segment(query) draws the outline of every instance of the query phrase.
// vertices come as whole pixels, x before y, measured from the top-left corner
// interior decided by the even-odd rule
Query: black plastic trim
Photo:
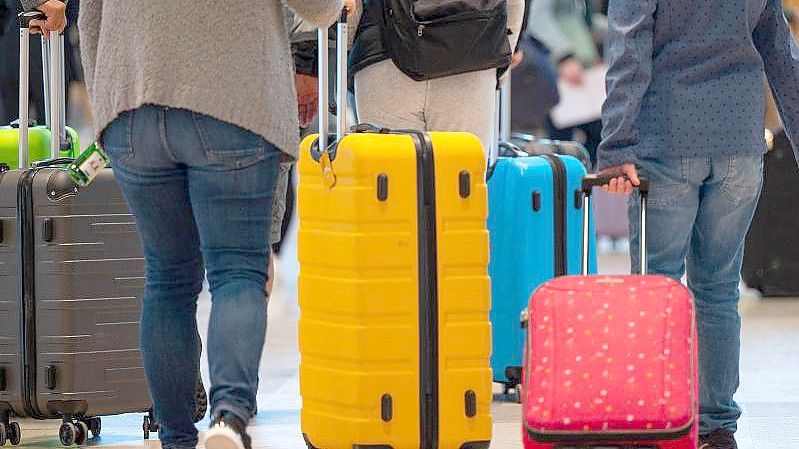
[[[49,390],[53,390],[56,388],[57,376],[57,367],[52,365],[45,368],[45,387]]]
[[[19,277],[23,315],[24,319],[20,320],[23,351],[22,376],[22,393],[24,409],[28,416],[35,419],[48,419],[38,407],[36,400],[37,392],[37,375],[36,370],[37,364],[36,331],[35,282],[35,262],[34,258],[35,244],[35,234],[33,210],[33,194],[32,190],[33,182],[37,169],[26,170],[20,177],[18,188],[19,245],[18,249],[21,262],[21,276]]]
[[[468,418],[472,418],[477,415],[477,400],[476,393],[472,390],[467,390],[464,395],[464,400],[465,414]]]
[[[577,211],[578,210],[582,209],[583,203],[583,193],[582,189],[576,189],[574,193],[574,207]]]
[[[539,212],[541,208],[541,192],[539,191],[536,191],[532,192],[532,210],[535,212]]]
[[[380,173],[377,178],[377,197],[379,201],[386,201],[388,198],[389,192],[388,175],[384,173]]]
[[[43,241],[48,242],[52,242],[54,238],[54,226],[52,218],[44,218],[42,225],[42,237]]]
[[[5,391],[7,390],[6,379],[6,368],[4,367],[0,367],[0,391]]]
[[[610,441],[614,442],[625,441],[666,441],[679,439],[689,435],[692,430],[694,423],[692,422],[682,427],[666,431],[594,432],[571,432],[567,431],[559,432],[538,432],[525,425],[525,430],[531,439],[538,442],[549,443],[567,442],[586,443],[605,442]]]
[[[566,223],[565,219],[566,211],[566,201],[567,177],[565,164],[558,156],[552,155],[543,155],[549,162],[552,168],[553,174],[554,208],[554,242],[555,252],[554,257],[555,262],[554,273],[556,278],[567,274],[566,263],[567,259],[566,230]]]
[[[437,243],[435,187],[435,171],[432,142],[427,134],[417,131],[409,131],[416,140],[417,158],[417,184],[419,275],[420,387],[420,449],[436,449],[438,440],[438,314]]]
[[[391,394],[384,394],[381,398],[381,419],[385,422],[390,422],[393,418],[393,402]]]
[[[471,186],[470,173],[466,170],[462,170],[459,174],[459,194],[461,198],[468,198],[471,193]]]
[[[46,187],[49,200],[57,202],[77,195],[79,191],[79,186],[73,181],[69,177],[66,171],[62,170],[58,170],[53,172],[48,178]]]
[[[477,441],[473,442],[468,442],[463,444],[460,448],[461,449],[488,449],[490,445],[490,441]]]

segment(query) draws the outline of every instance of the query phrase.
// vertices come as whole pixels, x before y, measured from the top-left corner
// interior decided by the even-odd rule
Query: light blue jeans
[[[739,301],[739,286],[745,239],[759,198],[763,179],[763,156],[728,156],[724,157],[679,157],[671,159],[655,159],[641,158],[638,163],[640,173],[649,178],[651,183],[648,212],[647,242],[649,273],[668,276],[678,280],[687,272],[688,285],[694,296],[697,312],[700,365],[700,435],[722,428],[735,431],[741,410],[733,397],[739,385],[740,330]],[[629,203],[632,267],[640,267],[639,245],[640,201],[632,197]]]
[[[259,364],[266,331],[266,301],[264,288],[269,260],[269,239],[273,200],[279,164],[279,150],[262,138],[241,128],[190,111],[152,106],[145,106],[118,117],[103,133],[104,147],[110,156],[116,177],[133,214],[142,239],[146,260],[146,280],[141,325],[141,346],[146,374],[153,399],[156,418],[161,425],[160,438],[164,449],[195,448],[198,430],[193,426],[195,383],[199,365],[196,315],[197,301],[206,269],[212,297],[212,305],[207,346],[211,381],[210,399],[212,413],[230,411],[247,423],[255,405]]]

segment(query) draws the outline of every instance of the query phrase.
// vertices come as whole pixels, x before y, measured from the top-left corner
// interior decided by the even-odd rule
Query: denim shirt
[[[768,79],[787,133],[794,147],[799,143],[799,50],[786,21],[780,0],[609,0],[609,25],[607,99],[603,108],[602,142],[598,151],[600,169],[635,161],[640,157],[719,156],[738,154],[762,154],[765,150],[764,127],[765,116],[764,72]]]

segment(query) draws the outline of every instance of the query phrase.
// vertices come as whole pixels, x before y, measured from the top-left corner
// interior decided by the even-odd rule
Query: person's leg
[[[694,295],[697,313],[700,359],[700,435],[722,429],[734,432],[741,410],[732,398],[739,385],[740,320],[738,310],[739,286],[745,238],[755,211],[763,177],[762,156],[736,156],[712,159],[713,174],[701,190],[699,211],[693,233],[687,268],[689,285]]]
[[[264,287],[266,283],[269,257],[269,240],[274,192],[278,173],[280,156],[278,150],[259,136],[236,126],[203,115],[171,109],[166,131],[167,136],[187,127],[196,130],[199,138],[194,140],[170,141],[170,145],[188,167],[188,182],[192,207],[200,238],[212,300],[207,347],[211,380],[210,402],[213,419],[233,415],[242,425],[247,423],[255,407],[259,365],[266,332],[266,298]]]
[[[690,238],[699,205],[699,190],[702,182],[707,176],[707,168],[706,159],[696,158],[682,158],[660,159],[640,158],[637,164],[640,175],[649,178],[650,188],[647,213],[647,251],[648,273],[663,275],[680,281],[685,271],[685,259],[688,251]],[[636,273],[640,271],[640,216],[641,210],[640,199],[637,194],[629,198],[630,246],[632,270]]]
[[[144,107],[131,113],[124,114],[110,125],[103,134],[103,146],[110,155],[116,178],[134,216],[143,244],[146,260],[146,280],[141,323],[141,347],[146,375],[154,403],[155,416],[160,424],[160,437],[163,448],[194,448],[197,442],[197,431],[193,424],[195,409],[195,388],[199,367],[199,341],[196,320],[196,300],[202,287],[203,265],[188,190],[186,171],[167,156],[159,130],[164,123],[163,108]]]
[[[371,65],[358,71],[354,78],[356,100],[359,123],[369,123],[393,129],[409,129],[426,130],[425,101],[429,83],[414,81],[398,69],[391,60],[386,60]]]
[[[496,106],[496,70],[484,70],[445,77],[431,80],[427,95],[426,119],[428,131],[465,131],[476,135],[481,141],[486,151],[492,145],[494,130],[494,117]]]

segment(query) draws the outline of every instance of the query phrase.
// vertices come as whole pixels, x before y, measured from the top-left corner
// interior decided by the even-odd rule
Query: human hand
[[[348,13],[352,13],[355,12],[356,8],[356,4],[355,0],[343,0],[344,6],[344,8],[346,8]]]
[[[512,70],[518,66],[522,61],[524,56],[524,54],[522,50],[517,50],[513,55],[511,60],[509,69]]]
[[[635,164],[630,163],[626,163],[619,166],[611,167],[601,171],[601,174],[615,176],[608,184],[602,186],[602,189],[607,193],[623,195],[628,195],[632,193],[633,188],[639,186],[640,182]]]
[[[60,33],[65,29],[67,24],[66,13],[66,4],[59,0],[48,0],[37,8],[37,9],[46,15],[46,20],[37,19],[31,20],[29,26],[33,35],[42,32],[49,37],[50,32],[55,32]]]
[[[571,57],[562,61],[558,67],[559,73],[559,77],[563,79],[567,82],[574,85],[581,85],[584,81],[584,69],[581,63],[576,58]]]
[[[309,126],[315,117],[318,111],[318,78],[311,75],[297,73],[295,76],[295,82],[296,86],[300,126],[304,128]]]

